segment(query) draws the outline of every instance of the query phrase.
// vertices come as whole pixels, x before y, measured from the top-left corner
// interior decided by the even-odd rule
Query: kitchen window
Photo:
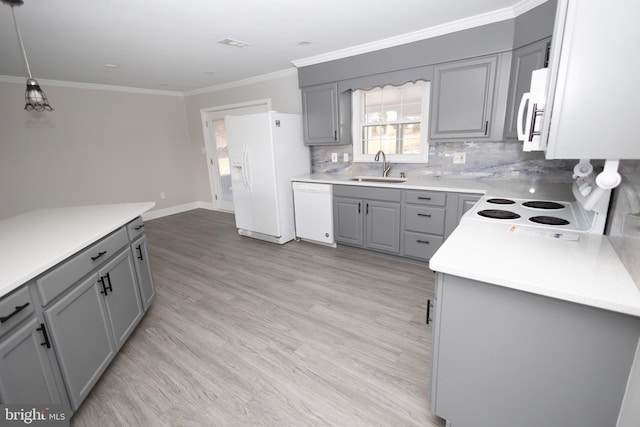
[[[428,111],[430,88],[430,83],[425,81],[407,82],[400,86],[393,86],[389,85],[366,90],[355,90],[352,95],[353,115],[354,162],[373,162],[376,153],[381,149],[386,155],[388,160],[400,163],[426,163],[428,159],[428,143],[427,139],[428,129]]]

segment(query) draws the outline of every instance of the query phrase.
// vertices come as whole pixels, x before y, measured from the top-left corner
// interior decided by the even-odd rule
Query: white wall
[[[213,91],[202,94],[186,96],[185,100],[191,147],[193,171],[195,175],[195,189],[197,193],[197,201],[212,202],[210,185],[208,177],[207,161],[206,156],[203,152],[204,148],[204,138],[202,130],[200,111],[203,108],[215,107],[240,103],[267,98],[271,99],[272,109],[282,113],[302,113],[301,94],[298,85],[297,74],[293,73],[282,77],[227,89]]]
[[[141,94],[49,86],[42,85],[55,111],[48,113],[28,113],[24,111],[24,84],[0,83],[0,219],[38,208],[49,207],[143,201],[155,201],[160,209],[196,201],[191,149],[183,96]],[[166,192],[166,200],[160,200],[159,192]]]

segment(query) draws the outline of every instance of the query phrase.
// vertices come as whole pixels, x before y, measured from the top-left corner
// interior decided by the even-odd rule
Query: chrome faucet
[[[383,177],[387,177],[389,170],[390,172],[391,167],[390,163],[387,163],[385,153],[381,150],[379,150],[376,154],[374,160],[378,162],[380,158],[380,154],[382,154],[383,160],[383,170],[382,175]]]

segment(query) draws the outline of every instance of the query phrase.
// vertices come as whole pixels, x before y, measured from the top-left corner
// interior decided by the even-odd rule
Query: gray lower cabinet
[[[366,187],[343,186],[334,186],[334,217],[335,239],[337,243],[346,244],[396,254],[400,254],[401,190]]]
[[[544,67],[548,54],[548,49],[550,48],[551,38],[547,38],[514,50],[513,54],[506,113],[504,137],[507,139],[517,139],[517,117],[519,105],[522,98],[523,94],[529,91],[531,82],[531,76],[533,71]]]
[[[56,379],[55,373],[58,368],[48,339],[46,327],[40,317],[33,316],[6,336],[0,339],[0,402],[6,404],[66,404],[66,398],[60,384]]]
[[[403,230],[404,252],[405,256],[422,260],[428,260],[433,256],[443,242],[446,212],[445,208],[446,202],[449,197],[448,193],[440,192],[405,190],[404,195],[404,213]]]
[[[592,427],[615,426],[618,417],[640,335],[640,318],[459,277],[437,273],[435,314],[434,318],[431,387],[431,406],[434,414],[447,420],[451,427],[475,427],[479,426],[508,427],[569,426]]]
[[[143,311],[138,289],[131,250],[128,246],[96,273],[91,275],[67,293],[45,310],[45,314],[73,410],[77,410],[119,349],[131,333],[143,315]]]
[[[492,139],[491,131],[493,116],[493,109],[498,62],[498,54],[490,56],[442,64],[434,66],[434,78],[431,91],[430,114],[431,119],[429,134],[430,140],[447,140]]]
[[[143,306],[145,311],[149,308],[155,296],[155,288],[148,253],[146,236],[143,236],[134,242],[131,246],[134,256],[135,267]]]

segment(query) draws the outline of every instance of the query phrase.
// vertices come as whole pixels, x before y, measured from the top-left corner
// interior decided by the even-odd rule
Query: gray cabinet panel
[[[356,198],[373,200],[388,201],[400,202],[402,195],[401,190],[385,188],[360,186],[340,185],[335,185],[333,188],[333,195],[338,196]]]
[[[302,88],[303,120],[303,124],[304,140],[306,145],[323,144],[334,144],[339,143],[338,127],[339,119],[337,83],[326,84]]]
[[[41,327],[40,318],[34,317],[0,341],[0,399],[1,403],[20,404],[60,404],[64,403],[53,373],[53,368],[47,352],[54,351],[40,344],[44,342],[43,332],[37,329]]]
[[[363,232],[362,213],[363,204],[362,200],[340,197],[334,197],[334,216],[335,238],[336,242],[360,246],[364,244]]]
[[[145,311],[149,308],[155,296],[155,289],[147,247],[147,240],[145,235],[132,244],[132,250],[134,254],[134,258],[135,266],[143,307]]]
[[[498,58],[496,54],[487,57],[444,64],[435,67],[431,99],[431,111],[430,140],[442,140],[489,139],[491,135],[491,126],[493,102]]]
[[[411,190],[405,190],[405,199],[406,203],[439,206],[444,206],[447,198],[447,194],[442,192],[415,191]]]
[[[116,341],[116,345],[118,349],[122,346],[141,318],[143,314],[131,251],[128,248],[106,265],[99,273],[101,280],[103,280],[109,289],[104,299],[106,304],[110,322]]]
[[[508,139],[517,139],[517,115],[520,101],[523,94],[529,91],[531,80],[531,73],[535,70],[544,67],[547,50],[547,46],[550,42],[550,38],[545,39],[517,49],[513,53],[506,115],[504,136]]]
[[[407,256],[424,260],[430,259],[436,252],[443,242],[443,236],[436,236],[428,234],[405,231],[404,234],[404,254]]]
[[[144,223],[142,218],[138,217],[126,225],[127,234],[130,241],[133,241],[142,234],[144,233]]]
[[[37,288],[43,307],[51,302],[58,296],[79,280],[100,266],[106,261],[113,256],[123,247],[128,243],[127,231],[123,227],[104,238],[89,248],[75,255],[36,280]]]
[[[365,201],[366,240],[365,244],[367,248],[375,249],[398,254],[400,251],[400,203],[373,201]]]
[[[433,234],[439,235],[443,235],[444,231],[445,217],[445,208],[431,207],[415,205],[407,205],[405,209],[405,229],[410,231]]]
[[[453,276],[439,274],[434,329],[432,410],[435,414],[446,419],[455,427],[480,426],[506,427],[569,426],[592,427],[615,426],[640,333],[640,318]]]
[[[116,353],[116,348],[102,291],[102,287],[98,282],[98,275],[94,274],[70,291],[50,307],[45,310],[45,315],[53,343],[56,352],[73,409],[77,410],[80,405]]]
[[[0,318],[2,318],[2,322],[0,322],[0,337],[11,330],[11,329],[30,316],[34,311],[34,306],[28,291],[28,286],[25,286],[4,297],[0,301]]]

